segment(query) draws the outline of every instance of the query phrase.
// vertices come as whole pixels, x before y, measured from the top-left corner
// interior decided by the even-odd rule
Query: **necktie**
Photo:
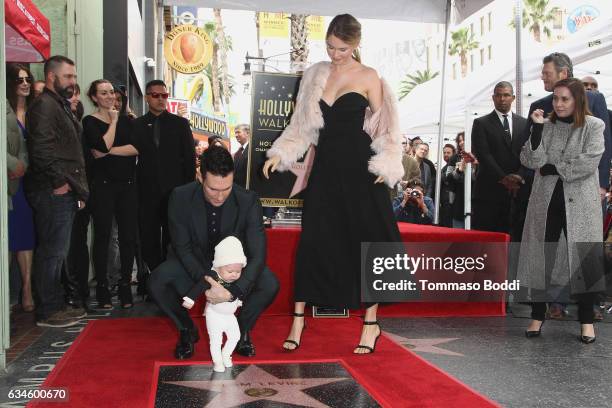
[[[505,131],[506,133],[507,131],[508,136],[512,136],[511,135],[508,118],[506,117],[509,115],[505,114],[502,116],[504,117],[503,122],[503,127]]]
[[[234,155],[234,163],[236,164],[241,160],[243,153],[244,150],[242,146],[236,151],[236,152]]]
[[[160,140],[160,131],[159,118],[156,118],[153,124],[153,139],[156,146],[157,147],[159,148]]]

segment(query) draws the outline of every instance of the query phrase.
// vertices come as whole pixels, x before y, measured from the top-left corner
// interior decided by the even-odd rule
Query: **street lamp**
[[[264,57],[249,56],[248,50],[245,57],[244,70],[243,75],[246,76],[251,75],[251,65],[250,60],[258,60],[262,61],[262,72],[266,72],[266,63],[269,59],[281,56],[297,53],[298,55],[304,52],[304,48],[295,49],[288,52]]]

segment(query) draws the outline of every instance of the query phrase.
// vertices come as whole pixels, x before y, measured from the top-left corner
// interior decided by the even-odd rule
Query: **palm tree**
[[[439,72],[433,72],[428,69],[422,71],[417,70],[414,74],[406,74],[406,79],[402,80],[400,84],[399,96],[399,100],[401,100],[407,96],[417,85],[424,83],[438,76]]]
[[[548,10],[549,0],[523,0],[524,6],[522,13],[522,24],[523,28],[528,28],[536,42],[541,42],[541,36],[542,30],[547,37],[550,38],[552,34],[550,29],[546,26],[556,18],[556,14],[560,12],[560,8],[555,6]],[[510,26],[514,28],[514,20],[512,20]]]
[[[223,25],[210,21],[205,23],[204,29],[211,39],[213,44],[213,51],[210,65],[210,69],[206,68],[204,72],[209,78],[211,82],[213,101],[213,108],[215,112],[221,112],[222,100],[222,96],[224,96],[227,104],[229,101],[230,89],[232,88],[229,77],[227,73],[227,51],[232,50],[232,42],[230,37],[226,36],[222,28],[220,33],[217,27]]]
[[[462,77],[467,76],[467,55],[469,51],[478,48],[479,42],[474,39],[474,34],[469,31],[469,28],[465,27],[451,33],[451,44],[449,48],[449,55],[459,55],[460,57]]]
[[[309,52],[308,45],[308,30],[307,19],[308,15],[302,14],[292,14],[290,18],[291,25],[290,44],[292,50],[302,50],[299,52],[290,53],[291,69],[292,72],[303,70],[307,61]]]
[[[229,104],[230,94],[230,89],[228,81],[228,75],[227,52],[228,48],[226,38],[224,31],[220,9],[215,8],[213,10],[215,18],[216,32],[216,39],[219,45],[218,50],[219,73],[221,85],[219,90],[223,91],[219,93],[224,96],[223,97],[225,104]]]

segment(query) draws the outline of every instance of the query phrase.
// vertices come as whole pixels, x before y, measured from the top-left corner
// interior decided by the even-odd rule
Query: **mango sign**
[[[165,35],[164,42],[164,56],[169,65],[176,71],[187,74],[192,74],[202,71],[211,61],[213,49],[213,44],[210,38],[202,28],[192,25],[179,25]]]

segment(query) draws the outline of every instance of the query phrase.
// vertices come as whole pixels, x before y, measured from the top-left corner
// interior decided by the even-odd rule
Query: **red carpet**
[[[250,359],[235,355],[235,363],[302,362],[340,360],[355,379],[384,407],[497,407],[498,405],[477,393],[429,363],[384,336],[379,340],[376,353],[369,356],[357,356],[351,353],[360,332],[361,324],[358,319],[307,319],[307,326],[300,349],[292,353],[282,351],[281,345],[290,325],[290,317],[261,317],[253,334],[258,356]],[[162,318],[135,318],[91,321],[45,381],[43,387],[68,387],[69,403],[31,403],[31,407],[142,407],[151,406],[154,396],[154,368],[156,363],[175,363],[172,352],[177,339],[176,333],[169,320]],[[192,362],[209,361],[207,339],[201,319],[197,323],[202,335]]]

